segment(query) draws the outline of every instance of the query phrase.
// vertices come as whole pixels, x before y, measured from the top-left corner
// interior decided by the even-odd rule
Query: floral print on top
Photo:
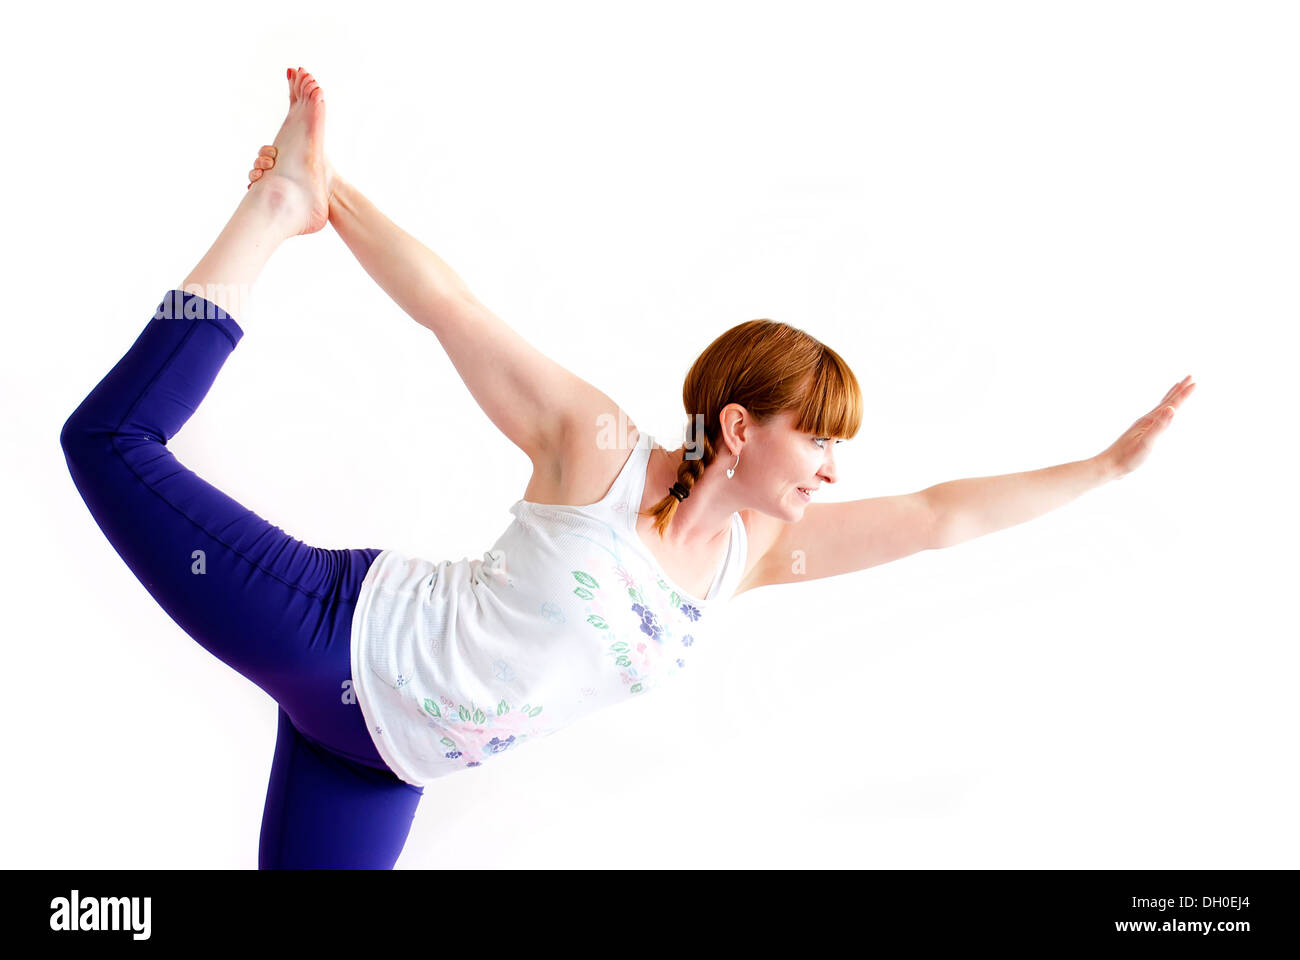
[[[542,712],[543,707],[526,704],[512,711],[504,699],[498,703],[494,712],[488,713],[476,705],[455,704],[444,696],[440,696],[439,702],[426,696],[423,704],[425,711],[432,717],[446,724],[461,724],[460,739],[454,740],[446,736],[440,737],[439,742],[448,748],[444,756],[449,759],[465,758],[465,766],[479,766],[484,754],[498,754],[527,738],[530,727],[528,722]],[[436,731],[443,728],[431,718],[426,725]]]
[[[639,620],[639,632],[645,636],[621,636],[616,632],[607,632],[602,639],[606,643],[606,660],[611,659],[629,693],[644,693],[652,678],[660,674],[672,677],[685,663],[682,652],[694,642],[691,633],[680,634],[676,628],[683,622],[688,626],[698,621],[702,615],[699,608],[687,602],[661,578],[656,578],[657,588],[668,593],[668,604],[680,615],[665,623],[654,611],[634,577],[620,564],[615,571],[628,597],[607,597],[596,580],[584,571],[572,571],[580,585],[572,592],[589,602],[592,612],[586,620],[594,629],[610,631],[610,625],[604,614],[606,602],[628,603],[632,612]]]

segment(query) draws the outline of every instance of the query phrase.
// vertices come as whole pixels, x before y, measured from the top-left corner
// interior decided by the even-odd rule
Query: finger
[[[273,145],[263,145],[259,151],[259,155],[275,158],[278,152],[276,147]]]
[[[1195,388],[1196,384],[1193,382],[1181,387],[1178,390],[1168,401],[1176,407],[1181,404],[1192,392]]]
[[[265,156],[260,156],[255,159],[254,166],[255,169],[269,169],[274,165],[274,161],[272,158]]]
[[[1167,403],[1172,403],[1176,406],[1194,389],[1195,384],[1189,375],[1169,390],[1156,409]]]
[[[249,173],[250,184],[258,180],[262,175],[262,170],[258,169],[251,169]]]

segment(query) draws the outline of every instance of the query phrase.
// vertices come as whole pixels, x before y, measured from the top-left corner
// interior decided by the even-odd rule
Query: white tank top
[[[599,502],[584,506],[540,505],[520,499],[508,511],[516,518],[481,559],[434,563],[387,549],[376,557],[363,582],[352,621],[351,668],[356,698],[380,756],[402,780],[420,786],[546,735],[596,710],[652,691],[714,643],[720,611],[739,585],[746,564],[747,534],[739,512],[732,514],[729,547],[705,598],[693,597],[667,577],[635,529],[653,438],[643,432],[610,489]]]

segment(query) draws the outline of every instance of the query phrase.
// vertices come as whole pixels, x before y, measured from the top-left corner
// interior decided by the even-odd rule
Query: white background
[[[682,380],[694,356],[730,325],[764,316],[804,328],[847,358],[866,392],[863,430],[836,450],[841,479],[823,500],[909,493],[946,480],[1035,469],[1098,454],[1189,372],[1199,384],[1142,468],[1031,523],[850,575],[745,593],[730,608],[733,630],[675,686],[428,787],[398,868],[1296,868],[1295,386],[1298,22],[1285,3],[654,3],[30,5],[6,29],[4,451],[5,765],[3,867],[253,868],[277,717],[273,701],[178,630],[104,540],[71,482],[57,438],[65,418],[134,341],[163,295],[197,263],[240,200],[255,151],[273,138],[287,107],[286,66],[312,70],[328,99],[327,151],[340,173],[453,266],[484,302],[541,350],[605,391],[654,435],[680,430]],[[376,286],[329,227],[283,245],[260,277],[238,349],[172,448],[184,464],[291,534],[322,547],[393,547],[434,561],[482,556],[529,481],[529,462],[481,413],[438,344]]]

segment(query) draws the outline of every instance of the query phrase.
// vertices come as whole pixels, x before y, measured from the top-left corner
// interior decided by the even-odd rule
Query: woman
[[[817,489],[838,479],[832,443],[857,434],[862,404],[858,382],[839,355],[803,332],[769,320],[752,320],[725,331],[695,360],[682,395],[693,425],[681,450],[667,451],[638,431],[609,397],[536,351],[477,300],[445,262],[385,217],[335,171],[323,153],[324,99],[310,73],[290,69],[288,117],[250,170],[248,191],[215,243],[177,290],[171,290],[134,344],[69,417],[60,436],[69,470],[96,523],[147,590],[187,634],[277,700],[279,726],[258,851],[260,868],[391,868],[400,853],[427,781],[480,764],[607,705],[646,693],[691,662],[696,647],[719,640],[712,627],[724,602],[749,588],[849,573],[1029,520],[1137,467],[1194,385],[1187,377],[1101,455],[1029,473],[954,481],[909,495],[813,504]],[[534,473],[509,527],[482,559],[434,563],[385,549],[316,549],[274,527],[182,466],[165,446],[193,413],[244,332],[235,319],[269,255],[288,237],[320,231],[328,220],[372,276],[407,313],[436,334],[484,413],[532,460]]]

